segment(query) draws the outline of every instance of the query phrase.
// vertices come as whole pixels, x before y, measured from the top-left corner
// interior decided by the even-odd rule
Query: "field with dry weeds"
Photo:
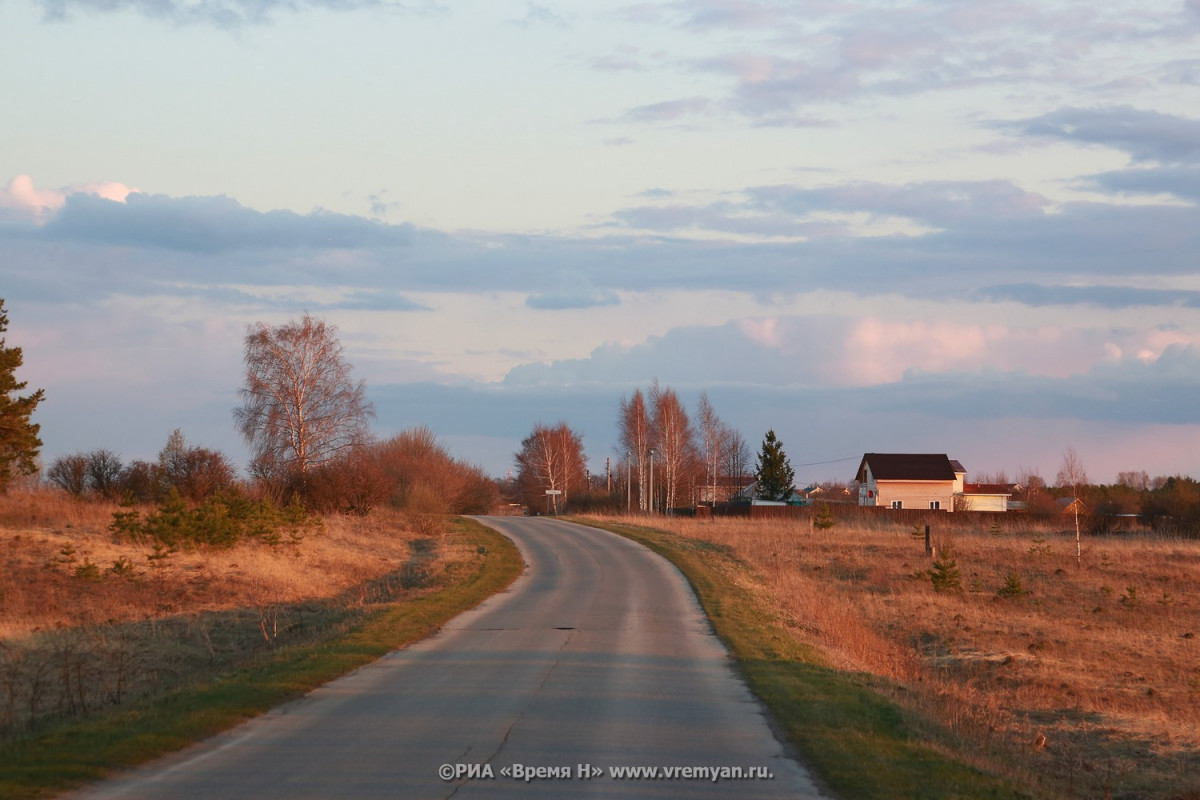
[[[977,528],[933,529],[935,542],[960,574],[961,590],[937,591],[930,576],[932,564],[912,524],[878,518],[841,521],[829,530],[812,529],[807,521],[656,519],[655,528],[728,547],[753,568],[752,588],[799,639],[817,646],[834,666],[877,676],[877,687],[950,732],[963,747],[1021,780],[1040,775],[1069,797],[1200,798],[1200,564],[1200,542],[1133,536],[1085,540],[1081,565],[1076,562],[1074,536],[1027,528],[1016,518],[1007,518],[1003,529],[982,517]]]
[[[228,549],[167,550],[142,543],[116,542],[109,530],[117,505],[75,500],[56,492],[12,492],[0,498],[0,737],[22,734],[49,718],[84,714],[247,663],[280,646],[314,640],[343,630],[370,605],[422,592],[439,575],[470,556],[436,534],[414,532],[401,515],[380,511],[366,518],[330,517],[298,538],[274,545],[250,540]]]

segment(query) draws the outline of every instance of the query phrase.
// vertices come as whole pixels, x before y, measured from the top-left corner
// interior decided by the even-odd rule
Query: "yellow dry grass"
[[[1074,539],[1048,531],[1023,530],[1010,520],[1001,534],[985,522],[935,538],[940,547],[949,546],[962,576],[962,592],[938,593],[927,575],[931,562],[911,524],[840,523],[828,531],[813,530],[807,521],[656,519],[654,525],[682,536],[728,546],[754,569],[754,589],[798,638],[819,647],[834,666],[878,675],[880,687],[941,726],[966,747],[995,748],[1016,772],[1057,773],[1069,795],[1098,796],[1123,790],[1141,796],[1183,797],[1200,787],[1200,671],[1200,542],[1140,536],[1086,540],[1081,566],[1076,564]],[[1023,593],[1012,592],[1011,574]]]
[[[364,518],[330,517],[318,532],[309,533],[298,545],[287,544],[274,547],[251,541],[226,550],[181,550],[156,560],[151,545],[115,542],[108,530],[116,504],[76,500],[55,491],[15,492],[0,497],[0,643],[39,631],[273,604],[331,597],[412,562],[415,545],[424,535],[407,529],[403,517],[383,510]],[[453,561],[460,555],[439,546],[438,560]],[[100,579],[87,579],[98,571]]]

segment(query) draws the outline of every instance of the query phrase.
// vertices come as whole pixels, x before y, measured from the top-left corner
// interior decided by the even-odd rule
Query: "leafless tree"
[[[636,474],[638,490],[638,508],[642,511],[648,510],[647,472],[648,454],[654,445],[650,418],[642,391],[637,389],[629,401],[622,399],[618,418],[620,443],[633,462],[631,472]]]
[[[655,379],[650,393],[652,427],[654,432],[656,470],[660,470],[664,510],[668,511],[678,505],[679,494],[687,469],[697,460],[694,433],[687,414],[676,393],[668,387],[663,389]]]
[[[47,471],[47,479],[73,495],[80,496],[88,489],[88,456],[82,452],[58,457],[51,464]]]
[[[200,502],[216,493],[231,488],[236,480],[236,468],[221,452],[206,448],[190,445],[180,429],[175,429],[169,437],[166,444],[159,454],[156,473],[162,493],[174,489],[183,497],[195,502]]]
[[[240,392],[244,406],[234,411],[238,427],[253,453],[253,471],[261,477],[288,478],[299,476],[364,444],[368,438],[368,421],[374,414],[373,405],[366,399],[364,382],[354,382],[335,328],[305,313],[302,319],[273,328],[261,323],[251,326],[245,338],[246,381]]]
[[[1056,483],[1059,488],[1070,488],[1074,515],[1077,550],[1077,566],[1081,565],[1081,516],[1082,494],[1081,490],[1089,481],[1081,459],[1073,447],[1069,447],[1064,455],[1063,461],[1056,477]]]
[[[749,446],[739,432],[731,428],[726,428],[724,449],[721,456],[723,470],[731,483],[739,488],[748,475],[751,456]]]
[[[712,505],[716,504],[716,484],[720,477],[721,462],[731,431],[716,414],[707,396],[707,392],[702,392],[697,407],[697,417],[704,458],[707,487],[707,499]]]
[[[113,498],[120,495],[120,480],[124,466],[119,456],[107,449],[99,449],[90,452],[86,455],[87,461],[86,471],[88,484],[93,491],[107,498]]]
[[[1151,480],[1147,472],[1143,470],[1141,471],[1126,471],[1118,472],[1116,484],[1128,487],[1139,492],[1148,490],[1151,486]]]
[[[482,468],[454,458],[437,440],[431,429],[419,426],[404,431],[390,438],[372,445],[367,452],[369,459],[378,464],[388,484],[391,502],[398,508],[407,508],[414,503],[430,505],[435,498],[440,502],[441,513],[465,514],[488,513],[498,501],[497,486]]]
[[[518,468],[518,483],[528,504],[532,507],[544,496],[555,514],[558,510],[559,498],[566,504],[572,490],[584,489],[587,485],[586,459],[581,437],[563,421],[552,428],[539,423],[522,443],[522,449],[515,454],[515,461]]]

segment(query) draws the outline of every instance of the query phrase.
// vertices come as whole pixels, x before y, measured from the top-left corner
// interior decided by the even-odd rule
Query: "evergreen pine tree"
[[[933,562],[932,568],[929,572],[932,584],[936,591],[946,593],[958,593],[962,590],[961,572],[953,555],[953,548],[947,544],[941,550]]]
[[[44,391],[38,390],[27,396],[12,396],[26,387],[26,382],[16,381],[15,372],[23,364],[22,349],[8,347],[2,335],[7,329],[8,318],[4,310],[4,300],[0,297],[0,491],[5,490],[12,478],[19,474],[31,474],[37,471],[37,457],[42,443],[38,436],[40,426],[29,421],[33,411],[43,398]]]
[[[771,428],[764,438],[756,469],[757,489],[757,498],[776,502],[785,500],[793,493],[794,472],[780,442]]]
[[[833,527],[836,523],[835,519],[828,503],[821,503],[814,516],[814,527],[821,530],[827,530]]]

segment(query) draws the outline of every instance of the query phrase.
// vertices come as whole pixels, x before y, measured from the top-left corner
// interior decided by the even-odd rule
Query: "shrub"
[[[958,567],[950,546],[945,546],[934,560],[932,568],[929,572],[931,581],[934,589],[939,592],[948,593],[960,592],[962,588],[961,572]]]
[[[137,510],[114,512],[110,530],[118,539],[147,540],[168,548],[206,546],[213,547],[229,547],[245,540],[257,540],[273,546],[283,543],[285,534],[291,542],[299,542],[305,534],[321,525],[320,519],[311,515],[297,502],[282,508],[265,499],[253,499],[241,492],[230,491],[210,497],[199,504],[189,505],[176,489],[172,489],[156,510],[143,518]]]
[[[821,503],[814,517],[814,526],[818,529],[823,530],[827,530],[833,527],[836,523],[828,503]]]
[[[88,489],[88,457],[82,453],[77,453],[58,457],[51,464],[46,473],[48,480],[73,495],[80,496]]]
[[[1023,586],[1020,578],[1016,572],[1010,571],[1006,577],[1005,583],[997,592],[997,596],[1006,599],[1012,599],[1022,597],[1027,593]]]

